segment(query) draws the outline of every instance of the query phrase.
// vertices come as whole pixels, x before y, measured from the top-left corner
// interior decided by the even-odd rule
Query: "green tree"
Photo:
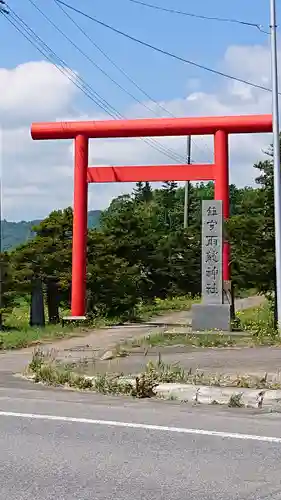
[[[3,318],[5,321],[5,315],[10,312],[15,304],[16,296],[16,290],[12,278],[11,266],[10,261],[10,255],[6,252],[2,252],[0,255],[0,291],[1,295],[0,312],[0,326],[2,329],[3,323]]]
[[[272,161],[267,161],[256,163],[254,166],[259,172],[256,182],[258,186],[256,189],[246,188],[240,191],[240,200],[235,209],[236,215],[232,216],[228,224],[228,230],[232,247],[232,261],[233,277],[236,284],[243,288],[254,287],[263,292],[273,291],[275,287],[275,264],[274,241],[274,206],[273,183],[273,168]]]
[[[100,231],[93,230],[89,232],[88,243],[88,262],[87,277],[88,299],[88,310],[91,314],[111,317],[128,318],[132,317],[140,297],[139,288],[140,279],[138,266],[129,264],[124,258],[118,257],[115,253],[115,243],[114,239]]]
[[[13,270],[13,278],[17,285],[18,290],[24,292],[29,292],[31,288],[31,281],[35,278],[39,277],[44,281],[48,278],[55,278],[58,283],[62,300],[69,302],[69,297],[71,278],[71,262],[72,240],[72,208],[53,212],[43,221],[37,226],[33,228],[36,234],[34,238],[11,252],[11,262]]]
[[[148,202],[152,201],[153,197],[153,192],[151,186],[149,182],[138,182],[137,184],[136,182],[136,187],[133,191],[133,196],[135,201],[138,202]]]

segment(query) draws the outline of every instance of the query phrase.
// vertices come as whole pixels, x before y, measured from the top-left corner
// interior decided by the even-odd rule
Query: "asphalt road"
[[[150,401],[134,401],[130,399],[109,398],[76,392],[47,389],[21,381],[9,383],[8,377],[0,388],[0,499],[19,500],[157,500],[242,500],[281,499],[280,471],[281,449],[281,415],[259,413],[255,410],[231,410],[212,407],[191,407],[172,402]]]

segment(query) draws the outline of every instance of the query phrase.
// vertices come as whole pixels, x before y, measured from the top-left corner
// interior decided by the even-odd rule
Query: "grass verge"
[[[97,317],[93,319],[85,325],[79,326],[70,325],[63,327],[60,324],[56,325],[47,325],[43,328],[29,327],[29,304],[26,300],[21,300],[11,313],[5,317],[5,330],[0,333],[0,349],[18,349],[45,342],[52,341],[63,338],[84,335],[91,329],[115,325],[121,322],[120,318]],[[164,300],[156,299],[155,303],[150,305],[140,304],[135,313],[141,322],[153,316],[169,311],[189,310],[194,300],[189,296],[184,296]],[[69,315],[69,311],[62,311],[62,316]]]
[[[267,374],[261,378],[249,376],[238,376],[235,378],[219,374],[215,375],[211,375],[198,370],[192,373],[192,370],[186,371],[178,365],[171,365],[163,363],[160,356],[157,363],[149,362],[143,372],[137,376],[125,377],[121,374],[98,374],[94,377],[86,377],[75,372],[75,368],[62,364],[56,363],[55,357],[50,353],[45,353],[38,349],[34,354],[32,360],[27,369],[27,373],[32,375],[35,382],[42,382],[52,386],[65,385],[77,389],[90,390],[104,394],[121,395],[127,395],[139,398],[150,398],[156,395],[155,388],[162,383],[182,383],[197,386],[245,388],[266,390],[273,389],[281,389],[281,382],[280,377],[275,380],[267,380]]]
[[[29,304],[26,300],[21,300],[9,315],[5,316],[4,320],[5,329],[0,332],[0,349],[19,349],[43,342],[47,342],[66,337],[70,337],[76,335],[84,334],[86,330],[85,326],[81,326],[76,327],[71,325],[63,328],[61,324],[53,325],[47,325],[43,328],[37,327],[30,327],[29,322]],[[69,311],[62,311],[62,316],[67,315]]]
[[[154,390],[157,385],[157,381],[153,378],[153,374],[145,373],[141,374],[135,378],[134,382],[127,381],[121,375],[111,374],[98,375],[93,378],[85,377],[74,372],[64,365],[60,365],[56,364],[54,359],[49,355],[39,350],[34,353],[31,363],[29,364],[27,372],[32,374],[35,382],[42,382],[51,385],[66,385],[73,388],[85,390],[90,390],[104,394],[119,395],[126,395],[138,398],[150,398],[157,395]]]

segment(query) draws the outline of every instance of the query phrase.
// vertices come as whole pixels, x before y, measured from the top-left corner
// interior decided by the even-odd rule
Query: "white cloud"
[[[2,126],[1,147],[1,163],[3,174],[3,215],[10,220],[30,219],[46,216],[52,209],[64,207],[72,203],[73,191],[73,145],[68,141],[33,141],[30,136],[30,124],[34,121],[55,121],[61,119],[80,119],[83,114],[76,111],[77,88],[53,66],[45,62],[29,62],[11,70],[0,68],[0,114]],[[207,92],[197,80],[186,83],[187,95],[185,99],[176,98],[168,102],[160,102],[162,106],[175,116],[196,116],[271,113],[271,93],[264,92],[237,82],[220,80],[216,91]],[[90,164],[108,165],[168,163],[172,161],[147,145],[144,140],[132,139],[92,141],[90,149]],[[262,46],[236,47],[228,47],[219,68],[239,77],[269,86],[270,55],[268,49]],[[251,165],[262,157],[262,150],[269,145],[271,138],[267,133],[260,135],[233,136],[230,140],[231,180],[239,185],[252,183],[255,174]],[[108,185],[89,186],[89,205],[90,209],[106,207],[112,197],[132,189],[129,185]],[[207,137],[193,139],[193,159],[197,162],[212,162],[213,138]],[[159,142],[185,156],[185,138],[162,138]],[[145,108],[137,104],[126,110],[126,116],[131,117],[154,116]],[[158,114],[166,114],[153,103],[144,103]]]
[[[68,79],[53,65],[44,61],[39,62],[30,62],[22,64],[13,69],[0,69],[0,114],[1,126],[5,128],[16,128],[29,125],[30,121],[47,121],[66,114],[73,112],[73,100],[78,90],[72,82]]]
[[[252,81],[260,85],[266,86],[270,86],[270,68],[271,62],[269,48],[265,45],[251,45],[249,46],[231,46],[226,50],[222,65],[223,70],[233,74],[239,78],[242,78],[246,80]]]

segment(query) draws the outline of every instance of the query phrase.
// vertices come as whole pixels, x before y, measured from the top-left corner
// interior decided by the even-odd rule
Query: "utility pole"
[[[270,0],[270,24],[271,46],[271,69],[272,73],[271,77],[272,81],[272,108],[273,130],[273,147],[274,169],[274,201],[275,223],[275,249],[276,271],[276,295],[275,299],[276,303],[277,319],[277,325],[279,333],[281,334],[281,176],[280,153],[279,111],[278,92],[278,74],[277,51],[276,31],[277,27],[276,16],[276,0]]]
[[[2,238],[2,169],[0,164],[0,331],[2,331],[3,327],[3,316],[2,312],[3,304],[3,268],[2,253],[3,249]]]
[[[190,185],[190,181],[186,181],[185,186],[185,190],[184,209],[184,229],[188,228],[189,222],[189,203]],[[190,165],[191,163],[191,138],[190,134],[187,138],[187,164]]]
[[[4,273],[3,266],[2,254],[3,250],[2,237],[2,166],[0,163],[0,331],[4,330],[3,329],[3,316],[2,312],[3,304],[3,277]],[[0,0],[0,14],[8,15],[9,11],[5,8],[6,4],[5,0]]]

